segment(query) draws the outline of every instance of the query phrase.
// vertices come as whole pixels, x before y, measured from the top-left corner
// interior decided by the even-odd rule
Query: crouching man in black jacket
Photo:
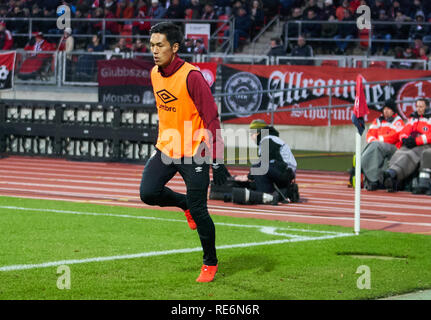
[[[213,185],[211,186],[210,199],[222,199],[227,202],[232,201],[239,204],[271,204],[276,205],[280,202],[286,203],[293,202],[299,202],[299,193],[298,186],[295,182],[297,163],[292,153],[290,148],[283,140],[279,138],[279,133],[274,127],[270,126],[263,120],[258,119],[252,121],[249,127],[251,131],[251,137],[258,146],[259,162],[252,166],[248,175],[244,175],[234,176],[228,179],[227,183],[223,186],[218,187]]]

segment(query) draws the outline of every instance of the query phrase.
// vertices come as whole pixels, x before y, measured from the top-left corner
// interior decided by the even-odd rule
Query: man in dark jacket
[[[311,46],[306,44],[306,40],[304,36],[300,35],[298,38],[297,42],[297,46],[295,46],[292,50],[291,56],[294,57],[313,57],[313,50]],[[293,60],[292,58],[291,63],[293,65],[314,65],[314,61],[310,59],[297,60],[297,59]]]
[[[267,55],[270,56],[282,56],[286,55],[286,51],[285,51],[283,46],[281,43],[281,39],[276,37],[272,37],[270,41],[270,45],[271,47]]]
[[[210,199],[218,200],[231,201],[238,204],[269,204],[276,205],[280,202],[299,202],[299,193],[298,186],[295,182],[297,163],[292,153],[290,148],[283,140],[279,138],[279,132],[273,127],[268,125],[264,120],[257,119],[250,122],[251,137],[256,143],[258,147],[259,162],[252,165],[249,175],[240,175],[229,178],[225,186],[218,187],[211,185]]]

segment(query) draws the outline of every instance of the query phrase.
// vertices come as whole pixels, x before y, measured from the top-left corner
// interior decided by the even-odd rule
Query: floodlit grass
[[[4,266],[24,265],[102,257],[107,257],[201,247],[196,232],[189,229],[181,212],[174,212],[78,203],[0,197],[0,299],[182,299],[186,300],[215,299],[252,299],[273,300],[296,299],[371,299],[404,293],[431,287],[431,236],[374,231],[364,231],[358,236],[352,236],[352,229],[332,226],[307,225],[287,222],[227,217],[213,215],[217,232],[217,247],[228,246],[218,250],[219,270],[214,283],[202,284],[195,282],[202,262],[202,253],[198,251],[125,259],[80,263],[64,262],[70,269],[70,289],[59,290],[56,283],[63,274],[57,274],[58,265],[5,271]],[[370,268],[371,289],[358,289],[357,282],[362,275],[355,272],[362,264]],[[249,246],[254,243],[290,239],[297,241]],[[399,259],[379,259],[380,255]],[[228,247],[242,243],[244,247]],[[339,236],[328,240],[322,237]]]

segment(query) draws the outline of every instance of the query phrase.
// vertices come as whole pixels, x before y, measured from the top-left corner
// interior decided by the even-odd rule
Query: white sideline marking
[[[163,218],[148,216],[142,216],[122,214],[101,213],[91,212],[74,211],[68,210],[51,209],[39,208],[31,208],[12,206],[0,206],[0,209],[4,209],[24,211],[42,212],[59,213],[79,215],[103,216],[116,217],[127,218],[152,220],[187,223],[186,220]],[[285,234],[270,233],[270,228],[275,229],[295,231],[313,233],[336,234],[342,234],[342,233],[330,231],[313,230],[305,229],[301,229],[286,227],[277,227],[253,225],[235,224],[229,223],[217,222],[214,224],[219,225],[236,227],[249,228],[255,228],[262,229],[261,232],[268,234],[277,235],[281,235],[288,236]]]
[[[90,258],[55,261],[36,264],[30,264],[12,265],[0,267],[0,271],[12,271],[42,268],[50,267],[54,266],[75,264],[95,262],[111,261],[116,260],[132,259],[156,256],[184,253],[189,253],[202,251],[202,247],[196,247],[194,248],[177,249],[171,250],[159,251],[145,252],[134,254]],[[280,244],[292,242],[308,241],[330,239],[340,237],[352,236],[355,234],[343,234],[341,233],[337,235],[331,235],[319,237],[300,237],[292,239],[276,240],[260,242],[242,243],[229,245],[217,246],[217,250],[237,248],[246,248],[256,246]]]
[[[217,246],[217,250],[223,249],[244,248],[256,246],[280,244],[294,242],[331,239],[334,238],[352,236],[355,234],[343,233],[328,231],[301,229],[253,225],[248,225],[225,223],[218,222],[217,225],[247,228],[256,228],[261,232],[266,234],[286,237],[290,239],[245,243]],[[4,266],[0,267],[0,271],[12,271],[50,267],[54,266],[95,262],[142,258],[146,257],[197,252],[202,251],[200,246],[195,248],[176,249],[170,250],[143,252],[141,253],[81,259],[75,259],[47,262],[36,264],[25,264]],[[22,211],[45,212],[81,215],[102,216],[142,219],[176,222],[180,222],[184,223],[187,221],[174,219],[161,218],[146,216],[138,216],[118,214],[87,212],[51,209],[28,208],[12,206],[0,206],[1,209],[17,210]],[[302,236],[276,232],[277,229],[313,233],[320,233],[325,235],[315,237],[307,236]]]

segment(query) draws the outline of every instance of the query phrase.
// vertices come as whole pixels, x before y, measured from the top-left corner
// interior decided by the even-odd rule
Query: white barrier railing
[[[22,50],[17,50],[17,58],[15,70],[15,83],[21,85],[34,85],[81,86],[97,86],[97,59],[109,60],[113,58],[146,58],[152,60],[152,53],[116,52],[110,50],[101,52],[73,51],[68,53],[55,51],[35,52]],[[392,57],[378,56],[371,57],[353,56],[334,56],[320,55],[312,57],[301,57],[283,56],[271,57],[264,55],[224,54],[214,54],[201,55],[195,54],[181,54],[182,58],[190,62],[213,62],[218,63],[271,65],[288,64],[307,64],[317,66],[331,66],[361,68],[388,68],[431,70],[431,62],[420,59],[396,59]],[[35,55],[44,60],[39,69],[32,74],[23,75],[22,68],[25,60],[34,58]]]

